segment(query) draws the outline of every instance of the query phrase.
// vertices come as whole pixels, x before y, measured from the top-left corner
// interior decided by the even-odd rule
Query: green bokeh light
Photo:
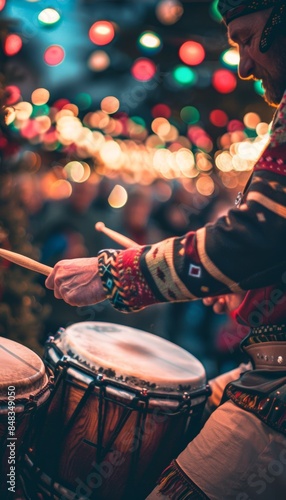
[[[81,111],[89,108],[91,106],[92,102],[91,96],[87,93],[83,93],[85,92],[81,93],[78,93],[75,98],[75,103]]]
[[[222,21],[222,17],[218,10],[217,5],[218,7],[218,0],[214,0],[211,5],[210,8],[210,14],[213,19],[218,22],[220,22]]]
[[[255,92],[259,95],[263,95],[265,94],[265,90],[262,85],[262,81],[260,80],[254,82],[254,86]]]
[[[185,123],[189,124],[193,124],[197,123],[200,119],[200,114],[198,110],[198,109],[193,106],[186,106],[182,108],[180,114],[181,118]]]
[[[32,118],[45,115],[48,115],[50,110],[50,107],[46,104],[42,104],[44,105],[33,105],[33,110],[31,116]]]
[[[176,67],[173,71],[173,76],[176,82],[180,84],[181,85],[193,85],[196,83],[197,79],[196,73],[190,68],[184,65],[181,65]]]

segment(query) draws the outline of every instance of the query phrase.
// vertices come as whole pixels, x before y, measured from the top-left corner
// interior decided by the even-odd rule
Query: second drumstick
[[[95,229],[102,232],[108,236],[114,241],[126,248],[131,248],[140,247],[140,245],[131,239],[111,229],[107,228],[103,222],[97,222],[95,225]]]

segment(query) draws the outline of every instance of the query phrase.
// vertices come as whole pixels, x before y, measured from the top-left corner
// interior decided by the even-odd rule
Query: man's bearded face
[[[265,99],[270,105],[277,106],[279,103],[286,89],[286,38],[285,34],[277,36],[275,40],[266,52],[261,52],[260,47],[261,36],[266,22],[272,9],[270,9],[234,19],[228,26],[228,34],[230,39],[230,43],[234,43],[238,48],[240,57],[239,68],[239,76],[243,79],[252,79],[261,80],[265,91]]]
[[[265,94],[264,98],[270,105],[277,106],[281,100],[284,93],[286,89],[286,37],[280,36],[273,44],[269,50],[269,56],[272,58],[276,65],[277,70],[274,78],[269,71],[268,73],[267,68],[261,69],[261,74],[260,76],[262,80],[263,86],[265,90]]]

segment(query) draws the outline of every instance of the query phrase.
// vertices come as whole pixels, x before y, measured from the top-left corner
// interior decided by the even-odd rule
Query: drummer
[[[243,195],[238,197],[237,205],[215,223],[181,237],[168,239],[157,244],[124,250],[103,250],[98,257],[59,262],[46,281],[47,288],[53,289],[56,297],[76,306],[92,304],[109,299],[115,308],[123,312],[137,311],[149,305],[163,302],[189,301],[201,298],[218,312],[229,306],[237,321],[250,326],[250,333],[241,345],[249,355],[254,369],[244,372],[239,380],[230,382],[225,391],[223,402],[212,414],[199,434],[169,467],[163,474],[150,498],[195,499],[199,498],[248,500],[285,499],[286,485],[286,252],[286,2],[279,0],[220,0],[218,6],[227,26],[229,39],[237,45],[240,53],[239,75],[244,79],[261,79],[265,90],[265,98],[270,105],[277,108],[270,134],[269,143],[254,167],[253,173]]]

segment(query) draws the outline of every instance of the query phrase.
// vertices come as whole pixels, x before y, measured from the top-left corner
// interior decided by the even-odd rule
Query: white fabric
[[[286,496],[286,437],[267,426],[252,414],[241,409],[231,402],[227,402],[217,409],[209,419],[200,433],[178,457],[177,462],[184,471],[201,489],[211,500],[268,500],[272,499],[279,500],[285,500]]]

